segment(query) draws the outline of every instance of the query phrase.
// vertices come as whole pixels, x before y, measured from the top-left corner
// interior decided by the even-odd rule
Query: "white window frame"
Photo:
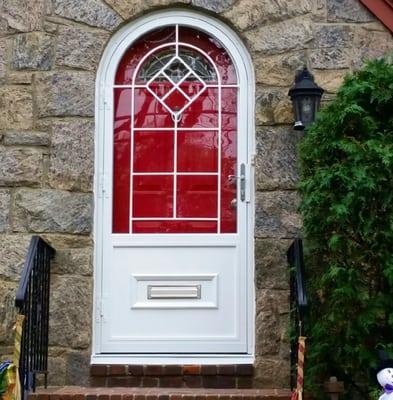
[[[255,114],[254,110],[255,96],[255,83],[253,66],[251,58],[247,49],[236,33],[221,21],[196,11],[180,9],[170,9],[150,13],[129,23],[114,34],[107,44],[97,71],[95,99],[95,161],[94,194],[95,203],[94,216],[94,290],[92,351],[91,362],[95,364],[122,364],[126,363],[147,364],[177,364],[181,363],[216,364],[250,363],[254,362],[255,338],[255,296],[254,273],[254,237],[255,193],[254,170],[255,138]],[[203,31],[215,38],[222,44],[232,59],[236,69],[239,87],[238,100],[238,131],[238,135],[247,135],[246,139],[248,154],[248,163],[251,167],[250,181],[248,187],[250,197],[247,239],[247,298],[248,306],[247,325],[248,347],[247,354],[243,355],[218,354],[170,355],[151,354],[147,355],[117,354],[99,354],[99,335],[97,327],[100,321],[100,298],[102,278],[102,264],[103,234],[102,230],[103,204],[102,198],[107,195],[106,186],[110,180],[104,176],[104,143],[105,135],[113,131],[104,118],[107,107],[106,100],[113,89],[115,73],[120,60],[134,41],[148,32],[163,26],[179,24]]]

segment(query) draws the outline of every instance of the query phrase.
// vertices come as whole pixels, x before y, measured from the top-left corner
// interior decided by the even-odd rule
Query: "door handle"
[[[243,162],[240,166],[240,199],[241,201],[245,201],[246,193],[246,167],[244,163]]]
[[[246,195],[246,166],[243,162],[240,166],[240,174],[239,176],[233,175],[229,175],[228,177],[228,181],[229,179],[230,183],[239,181],[240,185],[240,199],[241,201],[245,201]]]

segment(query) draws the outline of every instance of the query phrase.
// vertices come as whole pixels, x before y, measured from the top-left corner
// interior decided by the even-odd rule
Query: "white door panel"
[[[195,246],[173,246],[113,247],[109,272],[106,276],[108,292],[103,295],[109,300],[104,302],[103,351],[140,352],[144,353],[169,351],[182,352],[216,351],[246,352],[245,333],[246,328],[245,319],[240,316],[246,316],[246,295],[241,275],[238,250],[235,245],[228,245],[228,239],[220,246],[199,246],[197,237]],[[149,288],[182,288],[182,293],[170,292],[172,298],[149,298]],[[111,293],[124,293],[124,296],[112,296]],[[194,291],[183,292],[187,288],[194,288]],[[186,242],[190,242],[190,237],[184,237]],[[235,244],[237,240],[235,235],[232,240]]]

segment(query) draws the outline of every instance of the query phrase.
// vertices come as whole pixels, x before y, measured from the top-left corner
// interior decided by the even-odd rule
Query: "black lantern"
[[[294,86],[290,89],[288,94],[291,98],[293,105],[295,116],[294,130],[302,130],[309,126],[315,119],[316,112],[319,110],[320,100],[324,90],[315,84],[313,75],[309,72],[306,67],[296,74]]]

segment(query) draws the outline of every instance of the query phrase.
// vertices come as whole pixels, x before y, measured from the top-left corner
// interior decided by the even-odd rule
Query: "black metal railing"
[[[287,252],[287,259],[291,268],[290,279],[290,292],[291,314],[291,323],[295,330],[295,334],[296,338],[304,335],[303,328],[305,314],[308,306],[305,285],[305,270],[303,254],[303,246],[302,239],[299,238],[294,240]],[[293,389],[296,385],[296,372],[295,368],[297,361],[297,340],[293,339],[291,342],[291,368],[293,372],[291,375],[291,385]]]
[[[30,243],[16,296],[15,304],[18,309],[19,314],[23,314],[24,318],[21,341],[21,346],[19,364],[19,369],[22,394],[22,399],[31,390],[35,391],[37,374],[43,374],[45,387],[47,386],[48,364],[48,346],[50,275],[50,266],[51,260],[55,254],[55,250],[39,236],[33,236]]]

